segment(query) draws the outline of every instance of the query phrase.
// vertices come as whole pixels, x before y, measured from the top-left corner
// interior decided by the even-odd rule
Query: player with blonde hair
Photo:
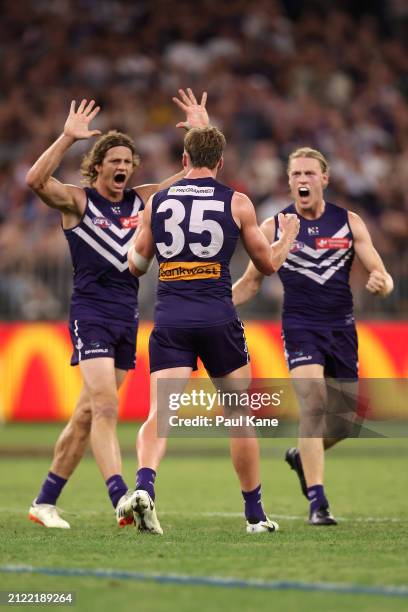
[[[356,423],[355,402],[349,399],[356,393],[353,383],[358,377],[357,339],[349,277],[354,255],[358,257],[368,274],[366,288],[370,293],[384,297],[393,290],[393,282],[373,244],[365,223],[359,216],[325,200],[324,191],[329,181],[329,164],[320,151],[304,146],[290,155],[287,169],[290,189],[294,202],[282,212],[296,215],[300,221],[299,235],[278,273],[284,288],[282,334],[287,362],[300,404],[300,426],[298,447],[287,450],[286,460],[299,477],[302,491],[310,503],[309,521],[310,525],[335,525],[336,521],[330,511],[323,484],[324,474],[324,451],[349,435]],[[250,261],[245,273],[233,286],[234,305],[244,304],[259,291],[263,276]],[[344,404],[340,418],[326,419],[331,408],[330,389],[324,378],[337,381],[333,386],[340,389],[335,398]],[[270,243],[281,235],[276,216],[262,223],[262,231]]]

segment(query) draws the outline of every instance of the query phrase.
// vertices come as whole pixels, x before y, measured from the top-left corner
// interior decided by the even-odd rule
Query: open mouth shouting
[[[310,189],[307,187],[303,187],[303,186],[298,188],[298,193],[301,199],[302,198],[308,198],[310,194]]]
[[[124,173],[118,172],[118,173],[114,175],[114,181],[117,186],[122,187],[123,187],[126,181],[126,174]]]

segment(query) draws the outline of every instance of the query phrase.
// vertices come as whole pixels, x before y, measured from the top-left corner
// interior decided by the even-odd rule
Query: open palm
[[[98,113],[101,107],[95,105],[94,99],[89,102],[85,99],[83,99],[76,110],[76,100],[71,101],[70,111],[64,126],[64,134],[73,138],[76,140],[83,139],[87,139],[93,136],[99,135],[102,133],[98,130],[90,130],[89,125],[90,123]]]
[[[206,110],[207,92],[203,93],[200,103],[198,103],[193,92],[190,88],[187,88],[187,93],[181,88],[178,92],[181,99],[174,97],[172,99],[186,115],[186,121],[177,123],[176,126],[187,130],[196,127],[200,128],[209,126],[209,118]]]

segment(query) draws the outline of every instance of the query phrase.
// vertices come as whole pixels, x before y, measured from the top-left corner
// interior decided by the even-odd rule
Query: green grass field
[[[86,457],[65,489],[59,503],[66,511],[65,517],[71,524],[71,530],[48,530],[27,520],[27,510],[49,468],[51,447],[59,431],[59,426],[8,425],[0,429],[1,500],[0,507],[0,564],[65,569],[106,569],[151,574],[203,577],[227,577],[243,580],[318,582],[365,586],[408,586],[407,556],[408,532],[407,497],[408,473],[406,466],[408,443],[405,439],[349,440],[329,452],[326,471],[327,489],[332,509],[339,521],[336,528],[316,528],[306,525],[307,504],[301,495],[296,477],[282,460],[285,448],[294,444],[293,440],[261,440],[264,502],[268,514],[280,522],[280,531],[276,534],[246,535],[244,527],[240,491],[228,457],[228,441],[220,439],[170,440],[169,452],[161,467],[157,482],[157,508],[165,533],[163,537],[139,534],[132,528],[118,530],[103,481],[91,456]],[[407,610],[408,598],[366,594],[351,594],[285,589],[272,590],[187,584],[160,584],[150,579],[138,581],[118,577],[66,576],[8,573],[0,573],[0,590],[31,591],[75,591],[77,610],[195,611],[214,610],[360,610]],[[121,425],[119,432],[124,455],[124,474],[130,487],[134,485],[135,460],[132,452],[135,425]]]

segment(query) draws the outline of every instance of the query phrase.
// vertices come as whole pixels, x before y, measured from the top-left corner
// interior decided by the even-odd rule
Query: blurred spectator
[[[291,150],[299,146],[315,146],[329,157],[333,174],[327,196],[361,213],[373,232],[374,238],[391,272],[397,276],[397,291],[388,308],[398,317],[407,306],[408,170],[408,8],[402,0],[363,2],[270,0],[217,2],[201,0],[192,5],[184,0],[138,0],[36,0],[4,0],[0,30],[2,69],[0,76],[0,310],[4,317],[42,318],[65,317],[69,289],[70,265],[58,215],[47,210],[25,186],[24,176],[32,161],[61,131],[71,98],[94,97],[103,108],[94,126],[102,130],[116,128],[134,135],[144,161],[137,182],[157,181],[176,170],[180,163],[182,135],[173,128],[180,116],[170,100],[180,86],[193,86],[196,91],[208,90],[210,117],[226,134],[228,146],[222,180],[249,194],[263,219],[288,204],[286,161]],[[77,143],[57,172],[64,182],[78,183],[77,167],[88,143]],[[150,315],[154,278],[142,282],[142,313]],[[249,312],[256,316],[272,306],[261,298]],[[265,294],[274,297],[280,293],[274,280],[265,282]],[[363,291],[357,290],[357,306],[370,315]],[[236,271],[246,264],[242,252],[236,259]]]

